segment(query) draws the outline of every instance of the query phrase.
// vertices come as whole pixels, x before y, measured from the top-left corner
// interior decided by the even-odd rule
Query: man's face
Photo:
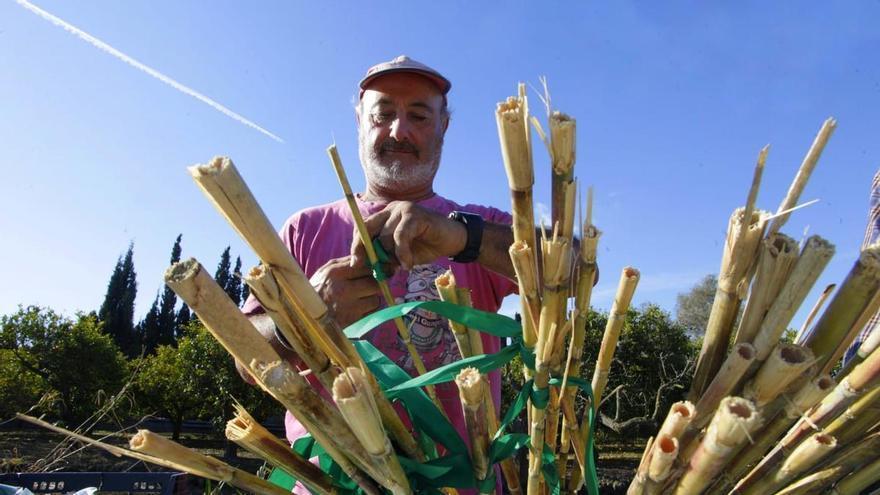
[[[395,73],[377,78],[364,92],[358,111],[359,133],[359,153],[368,183],[383,190],[403,192],[430,188],[439,165],[444,134],[448,123],[443,97],[437,87],[426,78],[413,73]]]

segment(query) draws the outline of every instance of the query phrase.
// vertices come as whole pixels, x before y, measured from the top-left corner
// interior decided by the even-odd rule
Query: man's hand
[[[404,269],[410,270],[414,265],[427,263],[441,257],[454,256],[463,250],[467,241],[467,230],[463,225],[435,212],[423,208],[412,202],[396,201],[390,203],[381,211],[364,220],[371,238],[378,238],[385,251],[396,259]],[[355,233],[351,251],[351,266],[357,267],[366,265],[367,257],[360,237]]]
[[[364,262],[352,263],[351,257],[332,259],[316,271],[309,281],[332,312],[338,323],[343,327],[347,326],[379,308],[380,302],[380,289],[370,270]]]

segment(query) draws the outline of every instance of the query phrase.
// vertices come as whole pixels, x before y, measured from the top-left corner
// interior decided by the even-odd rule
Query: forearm
[[[515,274],[509,253],[509,249],[514,240],[512,229],[509,225],[499,224],[489,222],[485,222],[484,227],[482,241],[477,262],[487,269],[504,276],[512,280],[516,280]]]

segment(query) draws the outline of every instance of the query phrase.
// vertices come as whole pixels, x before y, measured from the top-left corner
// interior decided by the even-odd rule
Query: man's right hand
[[[380,289],[369,268],[362,265],[351,267],[351,256],[330,260],[315,272],[310,281],[337,321],[343,328],[378,309],[380,305]]]

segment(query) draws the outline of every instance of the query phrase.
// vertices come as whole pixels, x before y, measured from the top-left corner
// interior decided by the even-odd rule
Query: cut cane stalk
[[[573,177],[573,172],[575,160],[576,126],[576,120],[561,112],[555,111],[549,115],[550,143],[552,178],[551,201],[551,220],[554,225],[560,225],[561,235],[566,238],[571,238],[573,233],[573,202],[575,195]]]
[[[795,240],[783,234],[777,234],[762,240],[757,263],[757,267],[752,289],[747,301],[735,339],[735,343],[746,342],[752,342],[760,327],[761,323],[775,300],[792,270],[798,258],[799,250]]]
[[[676,488],[675,494],[697,494],[702,492],[714,479],[740,447],[748,440],[750,433],[758,429],[759,415],[752,402],[738,397],[727,397],[722,401],[699,446],[691,458],[686,470]]]
[[[809,348],[783,343],[776,346],[754,377],[744,388],[743,394],[745,398],[753,401],[757,407],[761,408],[773,400],[788,387],[790,383],[796,379],[814,363],[813,355]]]
[[[775,492],[820,462],[832,452],[838,446],[835,437],[822,433],[816,433],[795,448],[776,471],[770,473],[743,493],[756,495]]]
[[[823,124],[806,155],[785,197],[777,210],[777,213],[790,209],[796,205],[818,161],[825,146],[836,127],[836,120],[832,118],[828,118]],[[778,233],[783,225],[788,221],[789,214],[775,217],[768,229],[768,235]]]
[[[597,270],[596,257],[598,241],[601,233],[592,223],[592,187],[588,190],[587,205],[587,217],[582,227],[580,250],[577,260],[577,272],[575,299],[575,309],[573,313],[572,335],[569,352],[571,357],[568,361],[570,368],[566,376],[580,377],[583,349],[586,333],[586,326],[592,292]],[[570,419],[568,415],[564,415],[560,440],[560,455],[567,457],[573,443],[578,441],[578,423]],[[564,412],[568,409],[574,410],[574,401],[576,392],[574,388],[563,387],[561,406]],[[575,448],[575,455],[580,469],[571,471],[570,484],[576,484],[575,474],[584,471],[584,461],[581,457],[582,452]]]
[[[876,386],[858,399],[825,428],[826,433],[835,436],[841,445],[847,445],[856,440],[863,437],[864,433],[880,421],[880,387]]]
[[[487,418],[487,384],[477,369],[473,368],[465,368],[454,378],[458,387],[467,430],[470,440],[470,448],[473,473],[479,483],[486,479],[492,467],[489,461],[489,426]],[[494,493],[494,486],[489,490],[480,493]]]
[[[753,340],[757,355],[757,362],[764,362],[779,340],[783,332],[830,260],[834,253],[834,246],[818,236],[812,236],[807,241],[802,252],[785,284],[770,308],[762,322],[757,334]],[[816,349],[810,346],[817,358]]]
[[[857,495],[867,488],[876,481],[880,479],[880,458],[877,458],[854,472],[840,481],[833,489],[830,493],[834,495]]]
[[[862,362],[875,350],[880,346],[880,332],[875,331],[870,333],[863,343],[859,347],[856,353],[839,372],[839,376],[846,376],[854,367]]]
[[[450,269],[435,279],[435,285],[441,300],[455,304],[459,304],[457,287],[454,275]],[[457,344],[460,354],[462,358],[467,358],[475,355],[471,346],[471,340],[468,329],[464,324],[449,320],[449,325]]]
[[[808,495],[829,493],[829,487],[838,479],[846,474],[845,468],[841,466],[824,469],[806,476],[778,491],[775,495]]]
[[[285,300],[277,283],[271,267],[266,265],[259,265],[250,270],[244,279],[257,299],[296,353],[317,377],[325,388],[329,389],[339,372],[332,366],[326,354],[322,353],[318,347],[302,330],[305,326],[296,313]]]
[[[288,445],[272,434],[254,419],[241,405],[235,403],[235,417],[227,422],[225,433],[227,438],[252,453],[265,460],[274,466],[282,469],[307,485],[309,489],[319,494],[327,495],[336,493],[332,479],[317,466],[293,451]]]
[[[653,448],[654,441],[654,437],[650,437],[646,443],[645,448],[635,475],[627,491],[627,495],[641,495],[645,492],[647,485],[648,468],[650,464],[650,459]]]
[[[651,456],[648,471],[648,476],[651,481],[659,483],[664,481],[669,477],[674,462],[678,455],[679,446],[677,438],[661,434],[657,438]]]
[[[863,331],[870,321],[880,310],[880,287],[862,311],[859,317],[852,326],[849,331],[841,340],[832,354],[826,361],[822,371],[824,373],[829,373],[835,368],[846,351],[859,334]]]
[[[663,423],[658,433],[658,436],[663,435],[678,439],[689,425],[695,414],[695,409],[694,405],[687,401],[681,401],[675,403],[671,406],[666,418]]]
[[[622,271],[614,301],[613,301],[606,326],[604,332],[591,383],[593,394],[593,401],[590,405],[593,409],[594,414],[598,412],[598,408],[607,383],[612,360],[618,341],[620,333],[624,325],[627,313],[640,277],[640,272],[632,267],[626,267]],[[578,446],[577,451],[584,451],[591,429],[588,420],[588,415],[584,414],[579,430]],[[582,476],[586,473],[582,472]]]
[[[274,229],[230,159],[225,157],[216,157],[209,164],[193,166],[188,169],[194,180],[214,205],[264,264],[272,267],[278,284],[287,301],[305,325],[304,331],[335,365],[342,367],[357,366],[367,372],[366,366],[306,277],[300,266],[281,241]],[[385,426],[406,454],[416,459],[423,460],[424,456],[413,437],[387,399],[377,394],[377,401]],[[378,384],[372,374],[367,374],[375,393],[379,391]]]
[[[355,367],[350,367],[336,378],[332,388],[333,398],[346,422],[378,468],[387,474],[393,482],[394,493],[403,494],[411,492],[408,480],[394,452],[390,441],[382,425],[371,389],[362,371]]]
[[[197,452],[145,429],[141,429],[131,438],[129,445],[132,450],[156,458],[164,459],[184,468],[184,470],[197,476],[217,481],[222,481],[238,488],[250,492],[283,495],[289,492],[273,484],[256,476],[231,466],[219,460]]]
[[[705,334],[703,344],[698,359],[688,400],[696,402],[711,382],[721,365],[726,351],[731,332],[742,298],[742,293],[748,285],[752,265],[757,254],[757,249],[764,232],[763,211],[754,211],[749,218],[743,217],[749,208],[737,208],[730,218],[717,288]]]
[[[529,130],[529,116],[528,101],[525,95],[525,85],[519,84],[519,97],[511,97],[497,105],[496,118],[503,160],[511,192],[514,241],[524,243],[523,249],[529,248],[533,254],[537,247],[532,194],[534,179],[531,144]],[[539,305],[534,305],[535,301],[523,296],[521,300],[523,319],[523,338],[525,346],[533,349],[537,340],[537,326]],[[523,277],[535,279],[537,271],[537,260],[533,257],[517,270],[517,277],[522,281]],[[518,261],[514,260],[515,267]]]
[[[808,331],[813,321],[829,297],[836,287],[836,284],[829,284],[821,294],[814,305],[809,312],[796,337],[794,343],[802,346],[808,336]]]

